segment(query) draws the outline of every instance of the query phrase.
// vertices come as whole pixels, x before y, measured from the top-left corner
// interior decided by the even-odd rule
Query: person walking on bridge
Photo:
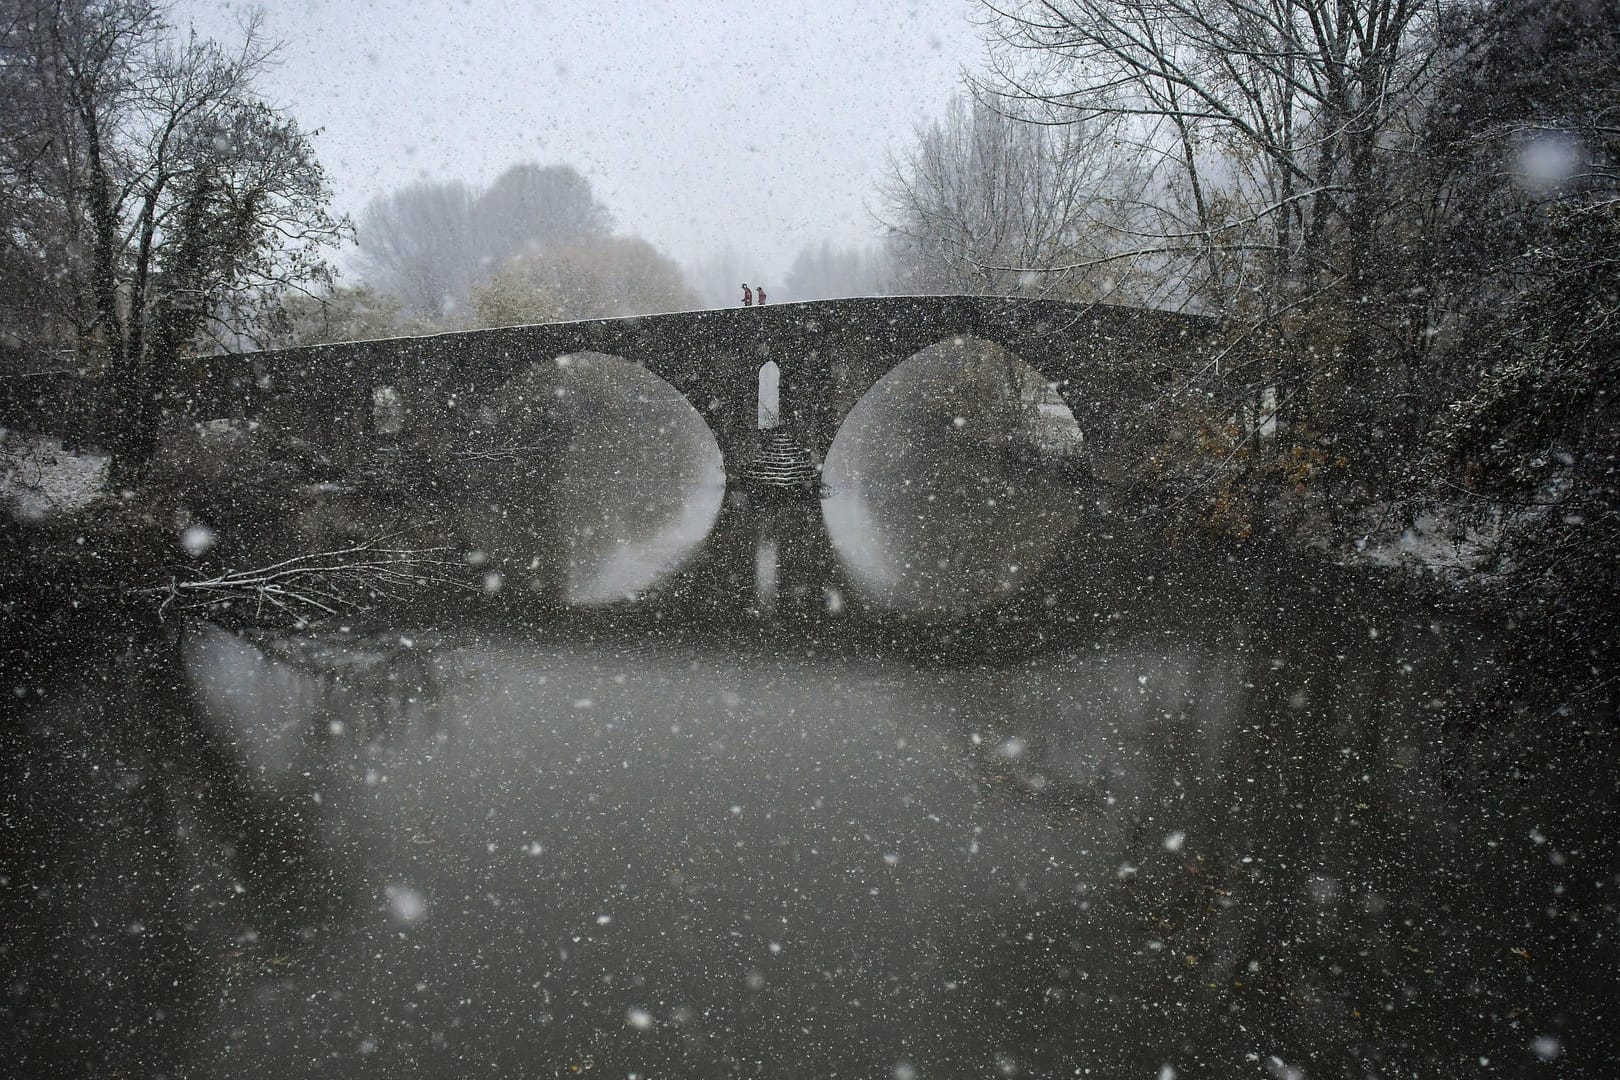
[[[766,302],[766,291],[762,285],[757,287],[757,302],[758,306],[764,306]]]
[[[747,283],[742,284],[743,297],[742,302],[743,306],[748,307],[753,306],[753,295],[751,290]]]

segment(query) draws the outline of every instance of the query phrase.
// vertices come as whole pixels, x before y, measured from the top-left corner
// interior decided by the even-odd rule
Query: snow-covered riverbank
[[[87,508],[105,493],[111,458],[102,454],[66,450],[59,438],[0,428],[0,502],[9,516],[20,521],[34,521]]]

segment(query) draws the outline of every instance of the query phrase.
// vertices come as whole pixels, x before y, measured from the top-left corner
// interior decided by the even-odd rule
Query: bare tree
[[[243,610],[250,606],[255,620],[276,612],[300,625],[316,619],[364,611],[384,601],[399,602],[429,586],[466,589],[468,584],[451,576],[457,563],[448,557],[449,549],[442,546],[414,547],[396,546],[401,533],[388,533],[337,549],[297,555],[250,569],[210,572],[189,566],[166,583],[134,588],[131,594],[157,601],[160,616],[168,610],[217,612],[233,607]]]
[[[817,246],[804,248],[795,258],[784,281],[782,298],[793,301],[883,295],[895,284],[896,271],[888,248],[880,246],[862,247],[835,247],[824,241]]]
[[[435,319],[442,318],[448,310],[463,301],[481,273],[472,220],[476,194],[462,181],[417,183],[372,200],[360,215],[357,231],[360,276],[374,289],[397,298],[405,311]]]
[[[1093,128],[1083,124],[1045,126],[1023,123],[979,101],[955,98],[944,119],[919,128],[910,147],[892,160],[881,192],[886,206],[885,223],[898,240],[899,286],[908,292],[967,292],[996,296],[1048,290],[1061,282],[1032,275],[1033,271],[1074,265],[1092,252],[1098,230],[1094,219],[1103,207],[1101,186],[1106,177],[1107,150]]]
[[[975,86],[983,98],[1036,124],[1104,123],[1153,170],[1133,226],[1120,248],[1103,256],[1153,259],[1185,282],[1181,291],[1228,318],[1248,353],[1271,358],[1232,383],[1232,365],[1213,364],[1190,380],[1201,391],[1218,375],[1253,431],[1273,422],[1280,410],[1304,421],[1310,409],[1329,414],[1356,446],[1378,443],[1376,412],[1365,404],[1399,392],[1429,320],[1428,295],[1407,279],[1410,246],[1424,231],[1413,223],[1436,211],[1432,191],[1400,180],[1416,141],[1415,124],[1434,82],[1436,29],[1447,0],[984,0],[991,41],[991,69]],[[1260,331],[1272,332],[1270,349],[1252,348]]]
[[[612,222],[605,208],[593,195],[589,181],[571,166],[520,164],[505,171],[489,188],[479,192],[462,181],[422,182],[372,200],[362,215],[358,232],[362,277],[377,291],[399,298],[404,313],[441,321],[463,308],[475,289],[512,256],[551,249],[606,235]]]
[[[976,84],[983,95],[1033,122],[1059,124],[1110,121],[1127,137],[1174,166],[1190,212],[1159,205],[1185,227],[1166,231],[1167,239],[1200,236],[1208,244],[1253,218],[1271,221],[1273,253],[1283,271],[1320,269],[1319,262],[1333,262],[1352,285],[1367,274],[1372,231],[1391,198],[1380,186],[1390,154],[1411,141],[1411,121],[1430,82],[1435,26],[1444,0],[1165,0],[1149,4],[1110,0],[1037,0],[1005,6],[986,0],[993,37],[991,74]],[[1325,238],[1337,228],[1352,241],[1330,259],[1322,250]]]
[[[477,250],[486,272],[510,257],[528,251],[549,249],[607,235],[613,224],[606,207],[595,198],[589,181],[572,166],[525,163],[508,168],[479,196],[473,209]]]

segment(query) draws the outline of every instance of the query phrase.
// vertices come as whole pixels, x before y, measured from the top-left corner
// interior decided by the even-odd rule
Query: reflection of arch
[[[759,367],[757,382],[757,422],[759,430],[769,430],[780,426],[781,420],[780,394],[781,374],[779,365],[773,360],[768,360]]]

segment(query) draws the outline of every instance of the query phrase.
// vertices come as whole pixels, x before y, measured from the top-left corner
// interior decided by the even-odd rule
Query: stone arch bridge
[[[730,473],[740,467],[756,440],[759,371],[768,360],[780,368],[779,412],[782,423],[819,463],[853,406],[888,372],[921,350],[962,335],[997,344],[1037,370],[1071,408],[1095,454],[1128,445],[1142,413],[1169,381],[1172,370],[1194,363],[1207,346],[1207,319],[1152,310],[1019,299],[950,296],[834,300],[535,325],[200,358],[169,395],[176,411],[194,420],[243,417],[290,430],[323,446],[338,461],[362,453],[373,437],[374,394],[383,386],[397,394],[408,426],[413,415],[433,415],[437,430],[478,427],[478,415],[504,385],[531,365],[571,353],[597,352],[632,362],[666,381],[692,405],[713,432]]]
[[[598,352],[636,364],[670,384],[693,406],[715,436],[730,475],[740,470],[755,446],[760,369],[771,360],[780,367],[779,421],[819,463],[852,407],[888,372],[923,349],[963,336],[999,345],[1038,371],[1070,407],[1085,435],[1092,471],[1105,480],[1145,452],[1143,433],[1174,370],[1198,364],[1209,345],[1208,319],[1153,310],[1026,299],[956,296],[906,296],[843,299],[513,327],[193,358],[161,394],[173,421],[252,420],[310,441],[337,466],[365,461],[377,441],[375,400],[382,386],[401,405],[405,425],[431,418],[432,430],[449,438],[477,428],[506,384],[532,365],[572,353]],[[94,425],[74,422],[84,398],[76,379],[6,386],[0,423],[96,443]]]

